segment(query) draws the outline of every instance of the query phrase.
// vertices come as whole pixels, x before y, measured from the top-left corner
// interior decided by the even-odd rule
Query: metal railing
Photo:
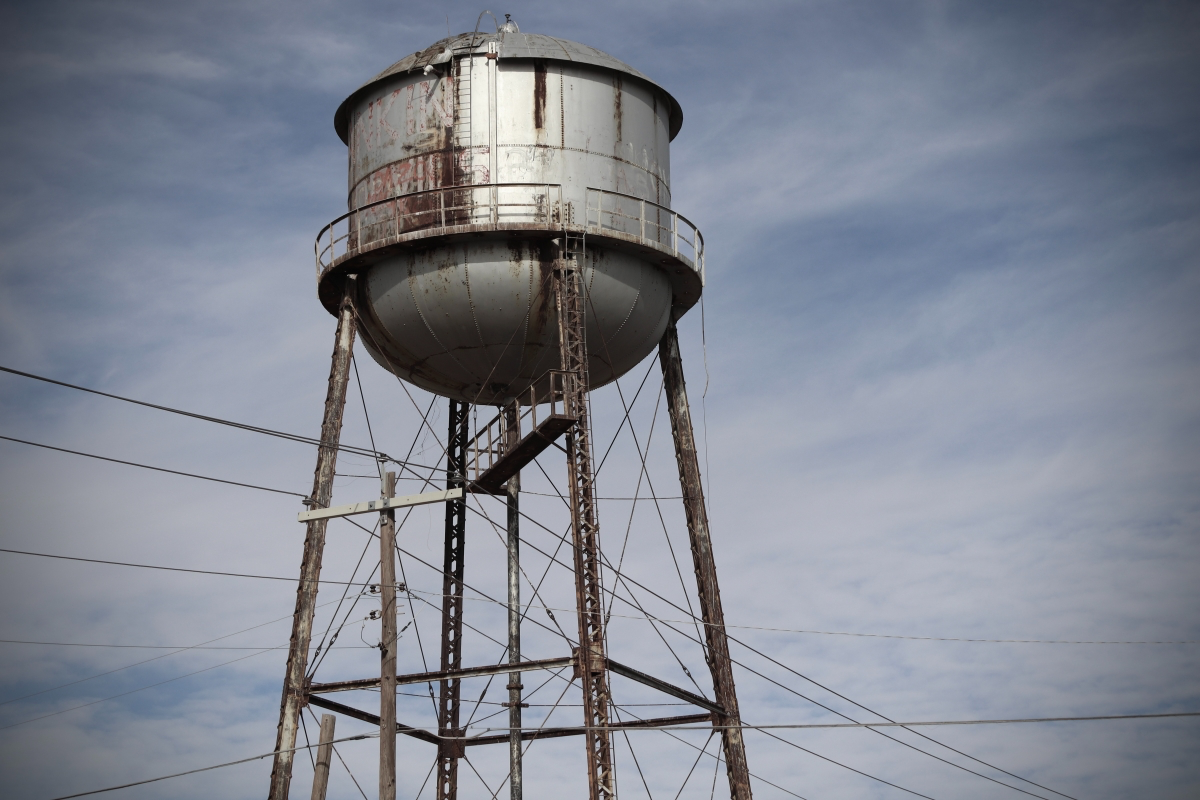
[[[676,257],[690,262],[704,282],[704,239],[697,227],[686,218],[668,208],[636,196],[594,188],[587,188],[585,227],[598,233],[617,232],[651,241],[667,249]]]
[[[476,481],[507,452],[509,435],[507,417],[502,411],[479,429],[468,445],[467,456],[469,480]],[[565,413],[564,398],[565,383],[569,375],[559,370],[549,370],[546,374],[549,381],[547,390],[539,395],[536,388],[542,381],[537,381],[516,400],[527,408],[519,413],[517,420],[517,437],[519,440],[522,420],[529,419],[529,431],[535,430],[538,425],[538,404],[549,404],[547,417]]]
[[[437,188],[403,195],[367,204],[337,218],[321,230],[314,245],[317,279],[340,258],[370,249],[381,243],[407,233],[468,225],[498,226],[505,223],[530,223],[560,229],[563,219],[562,186],[555,184],[512,183],[508,184],[472,185]]]
[[[478,226],[498,228],[505,224],[523,223],[537,225],[556,231],[577,226],[570,203],[563,203],[561,185],[544,183],[509,183],[444,187],[416,192],[370,203],[341,216],[320,230],[314,246],[317,279],[342,258],[372,249],[408,233],[431,232],[458,226]],[[696,226],[677,212],[641,197],[589,187],[586,191],[584,229],[598,235],[617,232],[667,252],[688,263],[700,276],[702,284],[705,278],[704,239]]]

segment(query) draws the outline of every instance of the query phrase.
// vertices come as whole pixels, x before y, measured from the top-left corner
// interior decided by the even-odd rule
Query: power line
[[[426,469],[439,469],[417,464],[408,464],[396,461],[385,454],[366,448],[324,441],[320,439],[256,426],[139,400],[81,386],[10,368],[0,365],[0,371],[43,382],[182,416],[305,444],[328,447],[336,446],[338,450],[373,458],[385,458],[394,463]]]
[[[202,642],[197,645],[178,648],[173,651],[111,670],[21,696],[0,701],[0,705],[5,705],[14,702],[72,686],[138,666],[172,656],[178,653],[201,648],[203,646],[235,636],[291,618],[290,614],[260,624]],[[317,608],[331,605],[333,601],[321,605]]]
[[[970,769],[946,760],[926,751],[924,751],[909,744],[900,740],[896,739],[881,731],[872,731],[884,737],[903,745],[920,753],[957,768],[970,773],[986,779],[993,782],[1006,787],[1025,794],[1032,794],[1022,789],[1005,784],[992,778],[988,776]],[[841,764],[826,757],[804,748],[791,742],[787,742],[786,740],[779,739],[790,746],[795,747],[811,754],[817,757],[839,766],[843,766],[847,769],[856,773],[888,785],[902,790],[903,791],[913,794],[919,794],[912,791],[891,783],[887,781],[868,774],[854,768]],[[684,609],[680,608],[675,604],[667,600],[651,590],[647,589],[647,591],[654,595],[665,602],[681,611],[687,612]],[[535,520],[533,520],[523,513],[522,512],[521,516],[531,520],[536,525],[546,530],[552,534],[550,535],[556,535],[551,531],[540,523]],[[830,708],[819,703],[815,703],[826,710],[836,714],[846,719],[851,719],[843,714],[834,711]],[[642,608],[636,604],[632,604],[636,608],[643,613],[643,614],[649,621],[650,615]],[[687,638],[691,639],[691,637],[683,632],[673,628],[671,629]],[[812,699],[803,696],[793,690],[788,689],[799,696],[803,697],[810,702],[817,702],[810,700]],[[743,664],[740,665],[745,668],[750,669],[751,672],[754,672],[762,677],[766,678],[766,676],[756,672]],[[480,511],[475,511],[482,516],[490,522],[492,521],[487,517],[487,515]],[[547,555],[539,548],[533,545],[533,549],[542,554]],[[765,735],[778,739],[780,737],[776,737],[769,733],[765,733]],[[438,571],[442,571],[431,565],[426,565]],[[557,560],[552,557],[550,559],[556,563],[562,563],[557,561]],[[486,598],[487,596],[477,590],[473,590],[482,595]],[[1012,776],[1022,780],[1027,780],[1014,775]],[[607,590],[611,592],[615,597],[616,595],[615,591]],[[999,770],[1002,772],[1006,772],[1006,774],[1012,775],[1012,773],[1008,773],[1003,770]],[[627,602],[624,598],[620,598],[623,602]],[[918,735],[924,736],[920,734],[915,731],[912,731]],[[470,628],[478,633],[477,629]],[[474,510],[469,506],[468,504],[468,509]],[[498,604],[499,604],[499,601],[493,601]],[[492,638],[485,635],[485,638]],[[424,603],[429,601],[422,600]],[[1041,797],[1036,795],[1032,795],[1036,797]],[[348,521],[354,522],[352,519]],[[700,640],[692,640],[697,642]],[[735,661],[732,663],[740,663]],[[635,585],[638,582],[634,581]],[[567,565],[561,565],[565,567]],[[641,586],[641,584],[637,584],[637,585]],[[978,761],[978,759],[972,759]],[[986,766],[992,766],[991,764]],[[918,795],[924,797],[924,795]],[[979,762],[982,763],[987,763],[985,762]],[[467,588],[472,588],[468,586]],[[544,625],[540,627],[545,627]],[[923,738],[928,738],[927,736]],[[954,752],[959,752],[958,750]],[[968,756],[970,758],[974,758],[969,756]],[[1038,785],[1037,783],[1033,785]],[[769,678],[766,679],[770,680]],[[420,559],[417,560],[420,561]],[[627,588],[628,591],[628,585]]]
[[[18,644],[71,647],[125,649],[176,650],[219,650],[224,651],[278,649],[287,649],[288,645],[266,648],[259,646],[255,647],[239,646],[181,646],[116,644],[102,643],[52,642],[45,641],[0,639],[0,643],[7,644]],[[347,646],[341,646],[334,649],[376,649],[360,645],[358,646],[351,645]]]
[[[153,565],[70,556],[50,554],[4,548],[0,548],[0,552],[55,559],[92,563],[198,574],[272,580],[278,581],[299,582],[299,578],[195,569]],[[318,580],[317,583],[326,584],[367,586],[372,584],[325,580]]]
[[[1095,721],[1200,717],[1200,712],[1178,712],[1172,713],[1028,718],[899,722],[875,723],[829,723],[752,725],[743,723],[738,725],[700,725],[666,726],[640,725],[635,728],[591,728],[595,730],[688,730],[705,731],[737,728],[749,730],[804,729],[899,727],[906,726],[950,726]],[[471,728],[483,732],[510,732],[511,728],[501,727]],[[533,730],[522,727],[522,731]]]
[[[24,444],[45,449],[136,467],[225,484],[306,498],[305,494],[254,485],[223,479],[164,468],[78,451],[53,446],[7,436],[0,435],[0,439]]]
[[[1025,790],[1009,785],[983,774],[930,753],[894,737],[890,736],[882,731],[872,730],[872,732],[936,760],[1003,786],[1025,794],[1032,794]],[[738,665],[759,676],[777,685],[809,702],[813,703],[819,707],[853,722],[857,722],[844,714],[835,711],[831,708],[812,699],[791,688],[778,683],[765,675],[756,671],[744,664],[731,658],[731,662]],[[997,770],[1017,779],[1066,797],[1066,795],[1047,788],[1007,771],[974,757],[936,741],[927,736],[916,731],[912,731],[913,733],[950,750],[971,759],[976,762]],[[681,607],[677,604],[660,595],[637,581],[629,578],[614,570],[618,576],[626,583],[626,589],[632,598],[632,590],[627,584],[632,583],[643,589],[655,597],[684,614],[688,614],[688,610]],[[885,716],[852,701],[840,694],[818,684],[805,676],[789,668],[787,669],[800,677],[813,683],[867,711],[882,717],[889,722],[894,721]],[[613,590],[609,590],[605,589],[604,591],[609,591],[614,598],[618,598],[627,604],[632,606],[643,614],[649,622],[651,615],[637,603],[619,597],[614,588]],[[688,634],[669,625],[666,626],[683,637],[690,639],[703,647],[703,642],[698,638],[694,639]],[[777,662],[731,636],[729,636],[729,639],[738,643],[778,664]],[[545,530],[553,535],[556,535],[542,524],[522,513],[521,516],[531,520],[536,525]],[[544,555],[546,554],[534,545],[533,549]],[[804,750],[793,743],[785,742],[792,746]],[[856,772],[860,772],[849,767],[846,768]],[[611,563],[608,564],[609,569],[613,569]],[[814,753],[817,757],[826,758]],[[694,615],[689,615],[694,619]],[[767,736],[773,736],[768,733]],[[1038,794],[1033,796],[1038,797]],[[804,752],[811,752],[806,750]]]
[[[325,444],[322,440],[250,425],[233,421],[139,400],[97,390],[6,367],[0,365],[0,371],[47,383],[166,412],[262,434],[307,444],[318,445]],[[343,445],[338,445],[338,449],[375,457],[376,453],[365,448]]]
[[[724,624],[723,628],[804,634],[929,641],[988,643],[1103,645],[1151,645],[1200,644],[1200,640],[1123,641],[1045,640],[1023,639],[985,639],[942,637],[926,637],[778,628],[730,624]],[[5,552],[32,556],[151,569],[223,576],[288,581],[299,581],[296,577],[274,576],[172,567],[58,555],[0,548],[0,552]],[[365,586],[371,583],[321,580],[317,583],[353,586]],[[559,608],[528,603],[526,607],[554,611],[571,612],[575,609]],[[689,621],[669,619],[655,616],[656,622],[689,624]],[[611,617],[634,619],[644,619],[640,616],[621,615],[613,613]],[[489,598],[464,598],[491,603],[500,602]],[[712,625],[696,619],[702,625]],[[440,594],[428,592],[419,592],[423,594]]]
[[[275,755],[279,753],[309,749],[319,745],[309,745],[271,752],[243,759],[144,780],[106,788],[57,797],[52,800],[66,800],[118,790],[202,772],[250,762]],[[332,740],[328,744],[372,738],[379,735],[378,733],[368,733]]]
[[[925,641],[983,643],[1089,645],[1161,645],[1200,644],[1200,640],[1173,640],[1151,641],[1113,640],[1052,640],[1030,639],[999,639],[895,635],[796,629],[788,629],[769,627],[726,624],[722,627],[749,630],[803,634]],[[663,620],[685,624],[683,620]]]
[[[7,725],[0,726],[0,730],[11,729],[32,722],[44,719],[111,700],[116,699],[209,671],[257,656],[279,648],[269,648],[225,662],[149,685],[97,700],[64,709],[54,712]]]

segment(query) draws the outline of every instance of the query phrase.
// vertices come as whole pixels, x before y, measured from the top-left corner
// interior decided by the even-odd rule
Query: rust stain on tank
[[[526,242],[519,240],[509,240],[507,243],[509,253],[507,267],[512,278],[519,278],[525,258],[525,250]]]
[[[536,261],[530,266],[536,270],[535,280],[538,287],[536,299],[531,303],[534,307],[532,317],[530,321],[528,342],[540,341],[544,333],[552,322],[550,316],[552,305],[552,282],[557,255],[555,246],[548,241],[538,243]]]
[[[623,139],[623,110],[622,106],[623,90],[623,80],[619,77],[614,79],[614,110],[613,115],[616,131],[616,145],[619,153],[620,145]]]
[[[545,128],[545,116],[547,97],[547,69],[544,61],[534,61],[534,93],[533,116],[534,127],[538,130],[538,138],[541,139]]]

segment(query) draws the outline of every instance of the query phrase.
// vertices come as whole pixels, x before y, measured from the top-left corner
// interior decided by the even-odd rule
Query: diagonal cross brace
[[[705,698],[622,664],[611,659],[606,659],[609,671],[643,684],[664,693],[686,701],[700,707],[717,714],[725,714],[724,708]]]

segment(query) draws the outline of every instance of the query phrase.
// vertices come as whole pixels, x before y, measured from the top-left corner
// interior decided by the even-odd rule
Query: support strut
[[[445,517],[445,550],[443,568],[443,600],[441,654],[441,671],[461,669],[462,658],[461,637],[463,625],[463,588],[466,518],[466,497],[447,501]],[[439,682],[439,736],[446,737],[439,745],[437,772],[437,800],[456,800],[458,759],[463,756],[463,733],[460,729],[460,679],[454,678]],[[447,489],[464,489],[466,482],[469,404],[450,399],[447,450]]]
[[[660,343],[659,354],[670,416],[702,617],[706,640],[705,656],[711,673],[717,703],[724,712],[713,714],[713,724],[720,727],[731,800],[752,800],[751,788],[738,706],[702,486],[698,459],[686,390],[676,324],[672,318]]]
[[[574,425],[567,433],[567,454],[579,636],[578,670],[582,681],[590,800],[616,800],[609,727],[609,708],[599,551],[599,530],[595,504],[588,404],[588,364],[584,335],[583,288],[576,255],[568,240],[566,257],[559,261],[556,284],[556,298],[563,383],[563,402],[565,413],[575,419]]]
[[[521,624],[519,547],[520,541],[520,513],[519,509],[520,471],[507,479],[508,617],[508,659],[510,665],[517,666],[521,660]],[[510,800],[522,800],[523,784],[522,751],[522,672],[513,670],[509,675],[508,689],[509,723]],[[505,418],[506,450],[511,453],[521,440],[520,427],[520,405],[514,400],[504,407]]]
[[[268,800],[286,800],[288,796],[300,713],[305,702],[307,663],[328,519],[308,521],[283,688]],[[346,282],[346,290],[339,308],[338,321],[311,498],[313,506],[320,508],[328,507],[331,501],[336,460],[342,424],[351,358],[356,330],[352,299],[355,283],[352,277]]]

